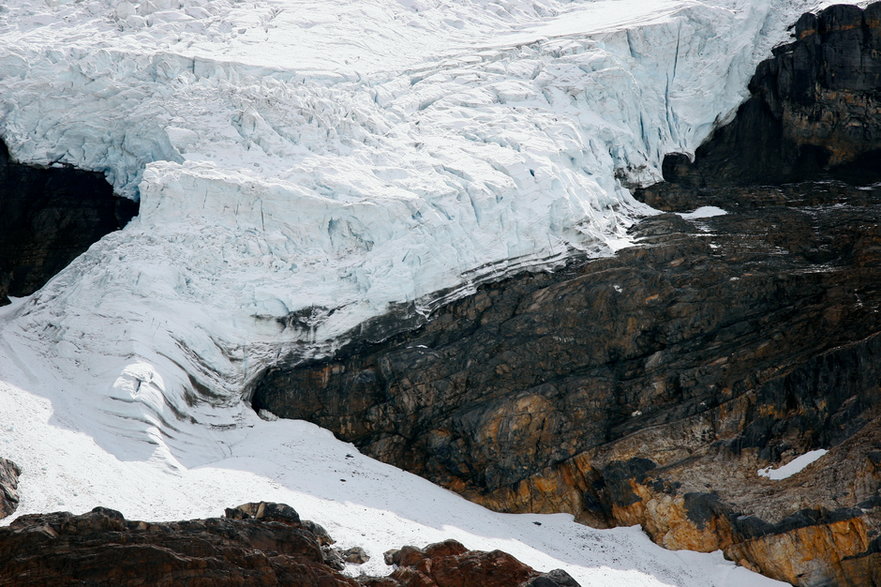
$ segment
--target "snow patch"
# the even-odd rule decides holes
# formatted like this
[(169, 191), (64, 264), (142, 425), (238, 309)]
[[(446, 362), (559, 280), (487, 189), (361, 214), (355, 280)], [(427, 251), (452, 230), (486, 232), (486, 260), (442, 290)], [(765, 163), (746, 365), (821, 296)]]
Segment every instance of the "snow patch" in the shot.
[(687, 220), (695, 220), (709, 218), (728, 214), (728, 212), (716, 206), (704, 206), (687, 213), (676, 213), (681, 217)]
[(806, 453), (797, 457), (788, 463), (777, 468), (766, 467), (757, 471), (757, 475), (773, 480), (780, 480), (788, 478), (800, 472), (808, 466), (819, 459), (827, 453), (828, 449), (817, 449)]

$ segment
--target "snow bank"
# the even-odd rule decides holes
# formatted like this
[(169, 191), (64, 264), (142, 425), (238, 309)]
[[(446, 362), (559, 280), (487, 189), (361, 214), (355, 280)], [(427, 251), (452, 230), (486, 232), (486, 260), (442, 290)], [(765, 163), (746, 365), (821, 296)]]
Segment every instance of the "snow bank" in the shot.
[[(57, 404), (18, 388), (0, 381), (0, 454), (13, 455), (23, 469), (19, 487), (22, 498), (17, 514), (65, 510), (82, 513), (99, 504), (122, 511), (130, 519), (165, 520), (220, 516), (226, 507), (261, 499), (289, 503), (305, 517), (324, 525), (340, 547), (363, 546), (372, 559), (364, 566), (349, 565), (348, 573), (387, 574), (392, 570), (383, 563), (383, 551), (409, 544), (421, 545), (453, 537), (472, 549), (503, 549), (541, 571), (563, 568), (584, 585), (637, 586), (678, 585), (684, 587), (781, 585), (724, 560), (720, 552), (709, 554), (667, 551), (653, 544), (637, 527), (597, 530), (575, 523), (569, 515), (518, 515), (493, 513), (418, 477), (363, 456), (352, 446), (335, 440), (332, 434), (306, 422), (285, 420), (265, 422), (253, 414), (244, 415), (237, 428), (213, 433), (198, 424), (178, 424), (177, 433), (211, 434), (227, 455), (210, 463), (188, 467), (181, 464), (169, 471), (165, 459), (112, 455), (96, 443), (94, 437), (66, 426)], [(137, 380), (149, 379), (150, 373), (133, 368), (128, 375)]]

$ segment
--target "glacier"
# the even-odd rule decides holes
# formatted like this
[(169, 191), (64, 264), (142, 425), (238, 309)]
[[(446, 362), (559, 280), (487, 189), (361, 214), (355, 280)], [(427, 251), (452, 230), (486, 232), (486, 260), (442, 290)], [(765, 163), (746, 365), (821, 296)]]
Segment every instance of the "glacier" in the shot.
[[(575, 536), (608, 537), (559, 517), (541, 527), (568, 536), (562, 541), (490, 512), (372, 461), (363, 484), (337, 488), (340, 451), (357, 452), (302, 423), (262, 421), (243, 402), (253, 376), (288, 352), (323, 353), (354, 327), (404, 302), (427, 314), (440, 295), (465, 295), (483, 281), (517, 270), (551, 270), (573, 254), (607, 255), (628, 244), (627, 227), (654, 211), (632, 199), (628, 187), (658, 180), (662, 155), (672, 151), (690, 152), (745, 99), (747, 79), (802, 12), (831, 3), (769, 0), (369, 0), (362, 2), (273, 0), (36, 0), (0, 7), (0, 133), (17, 160), (46, 165), (71, 165), (103, 172), (121, 196), (140, 200), (140, 215), (122, 231), (104, 237), (36, 294), (0, 309), (0, 382), (3, 435), (0, 454), (23, 465), (21, 513), (110, 505), (130, 517), (159, 518), (217, 514), (219, 508), (272, 495), (301, 509), (347, 540), (360, 538), (356, 523), (368, 520), (376, 550), (451, 536), (474, 548), (504, 548), (536, 567), (561, 566), (583, 581), (595, 580), (596, 560), (585, 558)], [(722, 584), (742, 572), (710, 556), (666, 553), (624, 529), (617, 532), (645, 552), (632, 584), (660, 584), (665, 573), (678, 584), (704, 585), (709, 575)], [(414, 493), (425, 494), (456, 514), (432, 517), (402, 510)], [(501, 524), (520, 542), (501, 545), (486, 538)], [(324, 472), (300, 477), (294, 463)], [(304, 328), (290, 325), (293, 315), (308, 316)], [(397, 518), (396, 524), (378, 523), (380, 514)]]

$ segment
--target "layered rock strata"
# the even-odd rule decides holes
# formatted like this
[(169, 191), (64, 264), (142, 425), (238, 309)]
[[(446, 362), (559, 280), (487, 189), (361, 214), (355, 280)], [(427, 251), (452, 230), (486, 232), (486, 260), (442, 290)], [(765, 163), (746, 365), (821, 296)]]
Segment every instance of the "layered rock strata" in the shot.
[(390, 554), (390, 563), (399, 566), (389, 577), (347, 577), (340, 573), (341, 562), (328, 557), (328, 545), (333, 541), (319, 525), (300, 519), (296, 511), (284, 504), (260, 502), (227, 509), (225, 517), (179, 522), (152, 523), (126, 520), (119, 512), (100, 507), (80, 516), (65, 512), (22, 516), (0, 531), (0, 584), (26, 586), (36, 585), (191, 586), (258, 585), (376, 587), (479, 587), (489, 586), (578, 587), (564, 571), (541, 574), (504, 553), (471, 551), (452, 541), (419, 549), (409, 546)]
[(122, 227), (137, 214), (138, 205), (133, 201), (115, 196), (110, 186), (102, 175), (66, 167), (43, 167), (20, 164), (12, 160), (5, 145), (0, 142), (0, 305), (8, 303), (8, 296), (20, 297), (31, 294), (104, 235)]
[[(668, 213), (645, 221), (636, 230), (642, 244), (610, 258), (576, 264), (553, 274), (526, 274), (484, 287), (475, 295), (439, 309), (424, 327), (377, 344), (351, 344), (327, 359), (272, 368), (255, 387), (253, 404), (285, 417), (309, 419), (372, 455), (417, 473), (491, 507), (507, 511), (566, 511), (595, 526), (641, 523), (656, 541), (671, 548), (722, 549), (732, 558), (772, 576), (805, 584), (822, 584), (846, 557), (869, 556), (881, 519), (876, 504), (881, 476), (877, 419), (881, 412), (881, 206), (876, 205), (881, 192), (826, 183), (760, 191), (772, 205), (692, 222)], [(831, 450), (822, 460), (790, 479), (778, 482), (757, 476), (757, 470), (820, 447)], [(794, 561), (785, 569), (775, 567), (781, 559)]]
[[(800, 585), (879, 585), (881, 497), (881, 189), (853, 187), (830, 178), (879, 179), (881, 138), (881, 2), (864, 9), (838, 5), (798, 20), (794, 40), (761, 65), (751, 83), (752, 97), (691, 159), (674, 153), (663, 162), (667, 182), (641, 191), (641, 198), (660, 209), (684, 211), (715, 204), (731, 213), (704, 219), (666, 214), (643, 221), (633, 231), (640, 244), (610, 259), (574, 261), (558, 272), (522, 274), (480, 288), (476, 294), (435, 310), (428, 323), (375, 344), (355, 335), (332, 356), (305, 362), (293, 356), (267, 371), (253, 388), (253, 407), (319, 423), (373, 456), (415, 472), (488, 506), (505, 511), (567, 511), (593, 526), (641, 524), (655, 541), (670, 548), (723, 551), (730, 558), (770, 576)], [(827, 448), (821, 459), (782, 480), (759, 475), (759, 470), (784, 465), (804, 452)]]

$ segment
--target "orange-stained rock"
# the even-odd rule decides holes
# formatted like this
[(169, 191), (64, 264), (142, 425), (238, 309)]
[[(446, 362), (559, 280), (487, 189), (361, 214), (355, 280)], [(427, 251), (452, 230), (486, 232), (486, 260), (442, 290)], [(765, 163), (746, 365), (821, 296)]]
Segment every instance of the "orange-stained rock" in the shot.
[(21, 587), (50, 585), (175, 586), (204, 587), (254, 585), (304, 587), (529, 587), (538, 578), (544, 587), (579, 587), (565, 571), (538, 572), (505, 553), (471, 551), (452, 539), (420, 549), (410, 546), (387, 553), (388, 562), (398, 567), (389, 577), (344, 577), (328, 547), (333, 541), (317, 524), (301, 520), (294, 509), (284, 504), (257, 502), (227, 509), (227, 517), (179, 522), (151, 523), (125, 520), (119, 512), (99, 507), (78, 517), (66, 512), (22, 516), (0, 531), (0, 584)]
[[(804, 585), (864, 582), (877, 558), (881, 491), (881, 186), (854, 187), (828, 178), (881, 180), (881, 2), (866, 7), (834, 6), (797, 22), (794, 42), (774, 49), (774, 57), (759, 66), (750, 86), (752, 98), (698, 150), (694, 164), (686, 154), (669, 154), (662, 167), (668, 182), (641, 191), (637, 196), (664, 210), (686, 211), (713, 204), (730, 213), (693, 222), (671, 214), (646, 218), (630, 231), (638, 245), (601, 259), (576, 258), (553, 273), (524, 273), (480, 286), (477, 293), (436, 308), (429, 319), (403, 308), (352, 332), (333, 355), (305, 362), (295, 354), (269, 369), (255, 384), (253, 405), (285, 417), (307, 419), (332, 430), (370, 455), (414, 472), (501, 511), (571, 512), (577, 520), (599, 526), (641, 524), (655, 541), (670, 548), (723, 551), (748, 567)], [(830, 453), (789, 479), (774, 481), (756, 474), (820, 447)]]
[(855, 585), (870, 585), (874, 583), (863, 583), (861, 575), (852, 575), (853, 570), (842, 565), (846, 558), (857, 556), (865, 552), (869, 544), (865, 520), (855, 518), (831, 523), (809, 526), (778, 534), (774, 534), (734, 544), (725, 549), (726, 557), (745, 564), (770, 577), (794, 584), (804, 584), (806, 578), (813, 584), (826, 583), (840, 586)]
[(510, 555), (497, 550), (489, 552), (469, 551), (458, 541), (449, 540), (419, 549), (410, 546), (386, 553), (386, 562), (398, 568), (388, 577), (402, 587), (526, 587), (541, 577), (543, 586), (576, 587), (577, 583), (566, 573), (560, 570), (542, 574), (523, 564)]

